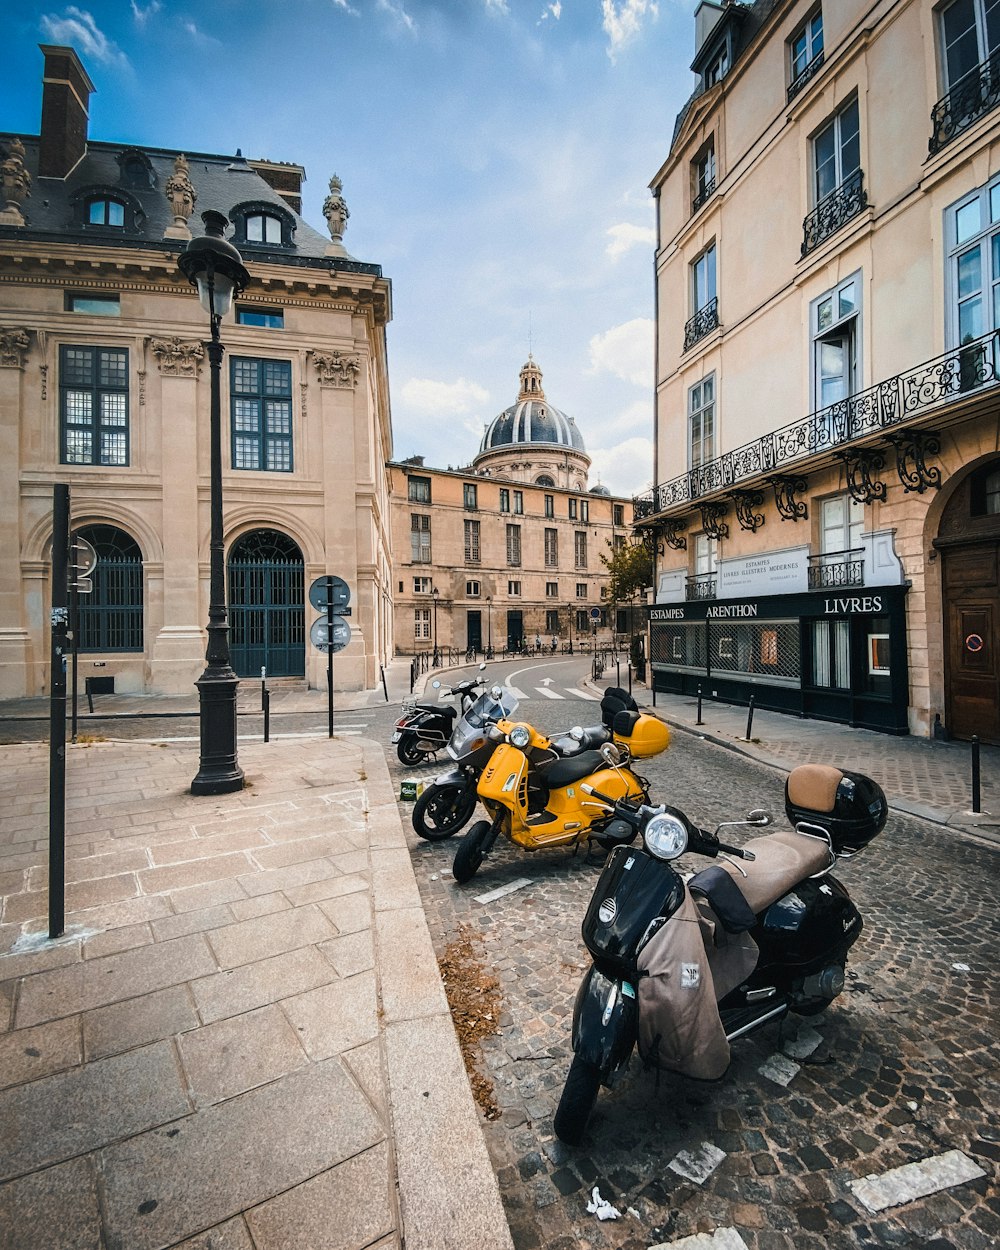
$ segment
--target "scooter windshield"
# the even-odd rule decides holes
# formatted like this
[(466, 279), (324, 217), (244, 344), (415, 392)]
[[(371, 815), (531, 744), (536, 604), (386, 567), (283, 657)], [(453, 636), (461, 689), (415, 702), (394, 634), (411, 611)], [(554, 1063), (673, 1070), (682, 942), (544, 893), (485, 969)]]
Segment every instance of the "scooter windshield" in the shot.
[(470, 738), (482, 733), (485, 726), (500, 719), (510, 719), (518, 706), (516, 697), (508, 690), (504, 690), (500, 698), (495, 700), (489, 692), (484, 692), (459, 720), (452, 735), (451, 745), (459, 754)]

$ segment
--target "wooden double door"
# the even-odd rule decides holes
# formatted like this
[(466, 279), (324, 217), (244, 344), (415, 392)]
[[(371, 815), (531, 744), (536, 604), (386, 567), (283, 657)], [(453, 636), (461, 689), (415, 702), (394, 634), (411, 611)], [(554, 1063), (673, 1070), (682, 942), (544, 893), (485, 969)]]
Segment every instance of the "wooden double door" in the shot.
[(947, 726), (953, 736), (967, 739), (975, 735), (985, 742), (1000, 743), (1000, 574), (1000, 541), (993, 540), (943, 550), (943, 584), (945, 611), (946, 701)]

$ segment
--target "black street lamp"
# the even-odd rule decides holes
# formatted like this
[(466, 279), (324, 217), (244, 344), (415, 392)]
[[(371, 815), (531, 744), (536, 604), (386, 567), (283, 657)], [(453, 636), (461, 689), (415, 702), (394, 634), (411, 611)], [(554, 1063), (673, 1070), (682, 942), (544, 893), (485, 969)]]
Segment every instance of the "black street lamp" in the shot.
[(574, 625), (575, 621), (573, 604), (568, 607), (569, 617), (569, 654), (574, 654)]
[(433, 612), (433, 649), (432, 664), (435, 668), (439, 666), (439, 657), (437, 633), (437, 611), (439, 591), (435, 586), (432, 590)]
[(488, 635), (486, 659), (493, 659), (492, 638), (492, 596), (488, 595), (486, 599), (488, 610)]
[(193, 794), (210, 795), (229, 793), (243, 789), (244, 775), (237, 758), (237, 719), (236, 700), (238, 680), (231, 666), (224, 566), (220, 375), (224, 350), (218, 329), (222, 318), (231, 308), (234, 297), (245, 289), (250, 279), (238, 250), (223, 237), (228, 220), (223, 214), (211, 210), (202, 214), (206, 235), (190, 241), (178, 259), (179, 268), (191, 284), (197, 287), (200, 300), (210, 317), (211, 339), (206, 344), (210, 366), (210, 421), (211, 443), (210, 476), (210, 597), (205, 671), (196, 683), (199, 692), (200, 768), (190, 787)]

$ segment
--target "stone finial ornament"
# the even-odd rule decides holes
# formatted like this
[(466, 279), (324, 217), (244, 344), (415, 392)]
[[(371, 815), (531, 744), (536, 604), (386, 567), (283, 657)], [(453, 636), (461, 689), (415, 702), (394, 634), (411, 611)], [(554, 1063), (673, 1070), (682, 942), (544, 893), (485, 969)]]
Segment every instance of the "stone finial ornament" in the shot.
[(329, 185), (330, 193), (326, 198), (323, 205), (323, 213), (326, 218), (332, 241), (326, 248), (326, 255), (348, 256), (343, 244), (343, 236), (350, 213), (342, 194), (343, 184), (336, 174), (330, 178)]
[(2, 191), (4, 206), (0, 214), (0, 224), (19, 226), (25, 226), (25, 219), (21, 210), (21, 205), (30, 195), (32, 178), (24, 163), (25, 149), (20, 139), (15, 136), (9, 142), (7, 155), (0, 166), (0, 187)]
[(174, 223), (165, 229), (163, 238), (191, 239), (191, 232), (187, 224), (197, 200), (197, 193), (191, 181), (188, 162), (184, 154), (179, 154), (174, 161), (174, 171), (165, 184), (164, 193), (174, 215)]

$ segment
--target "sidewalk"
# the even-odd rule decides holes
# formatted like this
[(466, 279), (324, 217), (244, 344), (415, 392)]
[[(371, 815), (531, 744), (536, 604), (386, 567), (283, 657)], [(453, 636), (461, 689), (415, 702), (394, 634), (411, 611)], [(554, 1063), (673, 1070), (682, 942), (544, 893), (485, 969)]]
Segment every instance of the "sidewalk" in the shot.
[(186, 789), (198, 765), (195, 745), (109, 742), (67, 748), (66, 936), (47, 939), (47, 743), (5, 747), (0, 797), (0, 1229), (5, 1250), (158, 1250), (362, 1250), (511, 1250), (510, 1237), (431, 944), (382, 747), (361, 737), (240, 744), (248, 786), (238, 795), (195, 799)]

